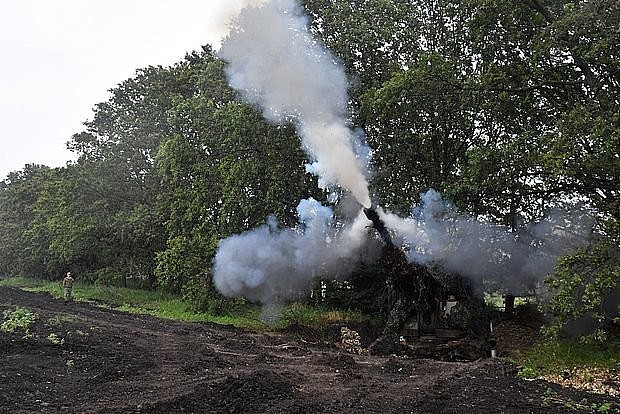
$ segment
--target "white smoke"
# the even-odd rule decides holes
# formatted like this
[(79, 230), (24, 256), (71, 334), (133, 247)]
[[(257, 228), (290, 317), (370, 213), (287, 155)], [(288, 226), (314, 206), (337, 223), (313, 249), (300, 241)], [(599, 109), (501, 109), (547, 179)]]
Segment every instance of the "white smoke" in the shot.
[(348, 86), (344, 70), (335, 59), (309, 32), (307, 18), (295, 0), (269, 0), (256, 7), (247, 7), (238, 14), (219, 52), (220, 57), (228, 62), (227, 72), (231, 86), (242, 93), (246, 100), (261, 107), (265, 118), (275, 123), (294, 122), (302, 139), (304, 149), (316, 162), (311, 170), (319, 175), (320, 180), (327, 186), (338, 185), (350, 191), (361, 205), (370, 206), (367, 180), (363, 170), (368, 160), (361, 160), (354, 148), (364, 147), (359, 135), (350, 130), (347, 116)]
[(300, 202), (297, 209), (300, 226), (294, 229), (279, 229), (274, 218), (270, 218), (267, 224), (254, 230), (230, 237), (221, 241), (214, 261), (214, 283), (218, 290), (226, 296), (242, 296), (250, 300), (266, 304), (276, 304), (304, 295), (314, 281), (319, 278), (345, 271), (355, 265), (356, 261), (350, 259), (356, 256), (366, 239), (365, 227), (367, 220), (361, 212), (349, 225), (341, 228), (334, 224), (332, 210), (312, 198)]
[(242, 10), (248, 7), (256, 7), (262, 5), (266, 0), (209, 0), (210, 13), (206, 16), (206, 26), (208, 29), (208, 36), (211, 40), (211, 44), (217, 49), (221, 45), (221, 41), (230, 31), (232, 22), (235, 20)]
[[(223, 15), (230, 31), (221, 46), (220, 56), (229, 63), (227, 71), (230, 84), (249, 102), (260, 106), (266, 119), (277, 123), (294, 122), (304, 148), (314, 161), (306, 169), (319, 176), (319, 184), (326, 189), (336, 185), (350, 191), (359, 204), (370, 207), (366, 170), (371, 155), (361, 133), (351, 131), (347, 116), (347, 82), (344, 71), (331, 54), (309, 35), (307, 18), (294, 0), (235, 1)], [(450, 271), (479, 280), (484, 276), (499, 281), (505, 289), (518, 290), (549, 273), (558, 257), (585, 243), (592, 223), (583, 216), (558, 210), (542, 221), (514, 232), (490, 222), (459, 214), (432, 189), (424, 195), (421, 204), (414, 209), (411, 217), (406, 219), (379, 210), (380, 216), (394, 233), (394, 239), (406, 245), (409, 261), (444, 266)], [(243, 296), (250, 300), (263, 303), (276, 312), (278, 304), (305, 294), (316, 279), (323, 277), (335, 278), (346, 275), (358, 262), (367, 239), (366, 227), (370, 224), (357, 205), (357, 216), (349, 224), (334, 223), (332, 210), (311, 199), (301, 201), (298, 208), (300, 226), (293, 229), (280, 229), (272, 217), (267, 224), (252, 231), (230, 237), (220, 242), (214, 261), (214, 282), (218, 290), (226, 296)]]
[(410, 217), (406, 219), (380, 211), (380, 216), (388, 228), (402, 238), (401, 242), (408, 247), (408, 261), (426, 264), (439, 264), (448, 270), (480, 282), (484, 279), (512, 293), (522, 293), (525, 289), (532, 288), (553, 270), (558, 258), (586, 245), (592, 233), (594, 221), (590, 214), (580, 209), (555, 209), (548, 212), (543, 219), (512, 231), (507, 227), (459, 213), (451, 204), (447, 202), (433, 189), (422, 195), (420, 204), (413, 209)]

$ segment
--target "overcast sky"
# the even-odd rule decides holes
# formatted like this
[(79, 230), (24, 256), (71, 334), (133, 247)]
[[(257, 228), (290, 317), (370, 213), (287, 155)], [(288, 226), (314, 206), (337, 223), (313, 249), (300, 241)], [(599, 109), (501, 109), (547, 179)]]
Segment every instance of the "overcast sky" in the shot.
[(4, 179), (8, 172), (20, 170), (28, 163), (44, 164), (51, 167), (64, 166), (74, 155), (66, 149), (66, 144), (73, 134), (83, 130), (83, 122), (92, 118), (92, 109), (96, 103), (105, 101), (109, 96), (107, 91), (135, 74), (136, 69), (152, 65), (170, 65), (182, 59), (187, 52), (198, 49), (205, 44), (216, 44), (222, 35), (223, 9), (244, 0), (101, 0), (94, 1), (74, 0), (19, 0), (15, 1), (3, 1), (0, 7), (0, 145), (0, 179)]

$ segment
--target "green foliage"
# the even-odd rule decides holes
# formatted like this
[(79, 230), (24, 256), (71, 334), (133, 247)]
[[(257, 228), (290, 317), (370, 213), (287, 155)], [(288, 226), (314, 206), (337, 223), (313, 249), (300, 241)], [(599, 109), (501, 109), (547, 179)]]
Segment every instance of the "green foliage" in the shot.
[(526, 349), (520, 350), (517, 354), (516, 362), (522, 366), (521, 373), (522, 378), (532, 378), (547, 374), (560, 374), (564, 371), (571, 370), (581, 367), (591, 367), (620, 370), (620, 336), (616, 332), (605, 344), (585, 344), (575, 339), (552, 339), (546, 340)]
[[(398, 211), (406, 211), (421, 191), (431, 186), (446, 192), (461, 208), (476, 214), (489, 214), (511, 226), (516, 224), (518, 216), (534, 217), (559, 198), (581, 196), (594, 203), (604, 212), (617, 215), (618, 184), (618, 100), (619, 86), (615, 74), (618, 52), (617, 31), (611, 29), (620, 15), (617, 2), (603, 1), (597, 7), (588, 2), (561, 9), (530, 8), (530, 3), (501, 1), (427, 2), (416, 2), (418, 16), (416, 34), (420, 40), (418, 52), (403, 54), (404, 64), (362, 95), (362, 119), (371, 144), (375, 150), (374, 161), (377, 171), (374, 181), (375, 190), (386, 205)], [(564, 65), (565, 55), (575, 58), (575, 65)], [(603, 36), (604, 29), (608, 29), (614, 34)]]
[(304, 303), (296, 302), (283, 308), (281, 316), (278, 325), (282, 327), (296, 326), (300, 327), (308, 327), (320, 329), (331, 323), (347, 321), (359, 321), (363, 318), (358, 312), (334, 310), (322, 307), (312, 306)]
[(318, 308), (299, 303), (293, 303), (284, 309), (282, 313), (282, 321), (285, 326), (293, 325), (294, 326), (313, 326), (317, 324), (322, 313)]
[[(225, 312), (213, 314), (196, 310), (194, 306), (178, 295), (173, 294), (160, 290), (146, 290), (88, 284), (81, 282), (75, 282), (73, 292), (74, 296), (77, 300), (91, 302), (99, 306), (110, 307), (139, 314), (144, 314), (171, 319), (195, 322), (211, 322), (255, 329), (264, 329), (264, 324), (258, 320), (259, 308), (255, 305), (245, 303), (237, 305), (234, 309), (235, 313)], [(63, 296), (58, 282), (51, 282), (38, 279), (16, 278), (9, 278), (0, 280), (2, 286), (13, 286), (25, 288), (30, 291), (52, 293), (57, 299)], [(58, 318), (60, 324), (64, 318)]]
[(59, 326), (63, 324), (64, 323), (74, 320), (74, 317), (69, 315), (64, 315), (58, 314), (53, 317), (48, 319), (46, 324), (48, 325), (55, 326)]
[(518, 371), (517, 375), (519, 378), (526, 379), (535, 379), (539, 377), (541, 373), (534, 368), (529, 366), (525, 366), (527, 367), (523, 367)]
[(194, 309), (214, 315), (229, 315), (241, 312), (248, 306), (247, 301), (243, 298), (225, 298), (217, 292), (209, 277), (204, 274), (200, 274), (189, 279), (183, 287), (182, 292), (183, 298), (189, 302)]
[[(310, 15), (311, 29), (344, 64), (352, 82), (351, 103), (352, 127), (363, 128), (374, 151), (373, 197), (389, 210), (406, 212), (428, 186), (444, 192), (465, 213), (493, 218), (517, 229), (521, 218), (532, 219), (561, 200), (578, 200), (588, 206), (604, 228), (602, 240), (562, 262), (549, 284), (557, 295), (551, 302), (558, 330), (565, 320), (589, 313), (596, 320), (614, 315), (604, 310), (604, 295), (617, 287), (617, 231), (602, 222), (619, 222), (620, 57), (620, 3), (614, 0), (588, 2), (516, 2), (505, 0), (430, 1), (384, 0), (304, 0), (303, 5)], [(258, 110), (240, 102), (236, 93), (226, 84), (225, 65), (208, 46), (170, 67), (146, 67), (111, 90), (110, 100), (96, 104), (93, 119), (67, 143), (78, 159), (63, 169), (29, 165), (0, 182), (0, 273), (4, 276), (32, 276), (55, 281), (70, 269), (82, 280), (109, 286), (158, 288), (180, 294), (196, 308), (225, 314), (247, 304), (223, 299), (211, 284), (211, 261), (221, 239), (260, 225), (272, 213), (285, 227), (295, 222), (295, 207), (301, 198), (325, 199), (314, 178), (304, 171), (306, 160), (293, 127), (267, 124)], [(372, 270), (362, 267), (349, 282), (330, 285), (322, 304), (380, 313), (383, 309)], [(54, 295), (61, 294), (55, 282)]]
[(12, 333), (18, 330), (22, 330), (27, 337), (30, 333), (30, 326), (38, 320), (38, 315), (27, 308), (21, 307), (17, 307), (14, 311), (7, 310), (3, 311), (3, 316), (4, 320), (0, 327), (0, 332)]
[(409, 69), (393, 73), (391, 78), (378, 89), (371, 90), (362, 96), (362, 114), (367, 127), (368, 142), (374, 148), (373, 161), (377, 171), (373, 183), (373, 187), (386, 207), (405, 212), (418, 201), (419, 194), (430, 187), (442, 192), (448, 182), (454, 180), (459, 167), (463, 163), (466, 151), (476, 134), (473, 111), (467, 106), (470, 97), (456, 64), (437, 53), (424, 53), (419, 56)]
[(47, 340), (54, 345), (64, 345), (65, 340), (63, 339), (65, 338), (59, 338), (57, 334), (53, 333), (51, 333), (47, 336)]
[(548, 309), (555, 317), (553, 324), (547, 329), (547, 333), (552, 336), (557, 336), (567, 325), (570, 330), (571, 321), (587, 319), (590, 323), (589, 330), (580, 334), (590, 333), (588, 340), (604, 341), (606, 337), (604, 331), (613, 318), (620, 315), (617, 301), (614, 297), (620, 287), (620, 255), (617, 233), (605, 239), (593, 243), (587, 248), (581, 249), (574, 254), (561, 259), (554, 274), (547, 278), (547, 283), (552, 290), (553, 296), (548, 305)]
[(42, 275), (45, 270), (47, 240), (45, 235), (32, 236), (29, 231), (36, 216), (36, 202), (54, 171), (46, 167), (33, 165), (26, 165), (23, 171), (11, 172), (6, 179), (0, 183), (0, 274), (11, 276), (21, 276), (32, 274)]
[(160, 146), (157, 156), (157, 166), (162, 185), (158, 200), (158, 206), (165, 220), (168, 239), (165, 248), (158, 252), (156, 273), (158, 285), (173, 292), (182, 292), (196, 307), (208, 310), (231, 306), (230, 302), (222, 299), (213, 289), (210, 277), (210, 268), (219, 240), (262, 224), (269, 215), (273, 214), (283, 223), (295, 222), (295, 208), (300, 198), (310, 196), (321, 197), (315, 181), (304, 170), (305, 158), (292, 128), (269, 125), (257, 110), (237, 101), (235, 93), (227, 86), (223, 63), (210, 52), (194, 56), (184, 68), (184, 76), (193, 92), (191, 96), (176, 96), (167, 117), (174, 133)]
[(357, 1), (305, 0), (303, 3), (312, 20), (311, 31), (322, 39), (331, 52), (338, 56), (347, 69), (350, 78), (356, 79), (357, 86), (353, 92), (353, 99), (356, 100), (357, 91), (362, 92), (369, 87), (382, 83), (389, 78), (391, 70), (417, 54), (419, 45), (416, 40), (420, 37), (419, 20), (420, 7), (410, 0), (371, 0)]

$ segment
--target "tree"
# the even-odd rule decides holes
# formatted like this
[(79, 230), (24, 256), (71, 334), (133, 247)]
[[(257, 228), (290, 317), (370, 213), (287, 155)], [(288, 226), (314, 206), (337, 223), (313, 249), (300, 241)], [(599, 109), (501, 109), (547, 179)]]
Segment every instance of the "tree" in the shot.
[(157, 159), (157, 163), (163, 187), (158, 203), (165, 217), (168, 234), (167, 248), (158, 254), (157, 280), (168, 289), (185, 292), (194, 302), (210, 307), (209, 300), (220, 298), (214, 292), (210, 280), (210, 266), (219, 240), (263, 223), (271, 213), (286, 225), (295, 222), (295, 207), (300, 198), (309, 196), (322, 197), (315, 180), (304, 169), (305, 159), (292, 127), (271, 125), (264, 120), (258, 110), (240, 102), (235, 92), (227, 86), (223, 62), (207, 51), (201, 55), (194, 55), (184, 75), (195, 89), (191, 96), (176, 99), (169, 118), (174, 134), (161, 146)]
[(50, 168), (38, 165), (26, 165), (23, 170), (9, 173), (6, 179), (0, 183), (0, 274), (7, 276), (45, 276), (45, 249), (36, 241), (31, 240), (27, 233), (35, 217), (35, 204), (48, 179), (52, 176), (53, 172)]
[[(474, 0), (466, 2), (416, 1), (418, 38), (410, 40), (419, 45), (419, 52), (391, 72), (362, 95), (362, 122), (375, 151), (373, 155), (376, 173), (373, 183), (380, 198), (391, 210), (405, 211), (421, 191), (430, 186), (440, 189), (464, 211), (501, 221), (516, 231), (523, 223), (541, 216), (546, 209), (570, 200), (586, 203), (600, 220), (602, 238), (588, 250), (566, 260), (573, 268), (559, 267), (557, 283), (570, 286), (576, 262), (581, 259), (593, 279), (586, 283), (593, 289), (608, 285), (609, 270), (597, 275), (587, 263), (603, 251), (595, 246), (617, 236), (620, 160), (618, 58), (620, 5), (614, 1), (564, 2)], [(604, 258), (607, 265), (617, 273), (617, 264)], [(448, 158), (438, 158), (437, 153), (452, 155)], [(449, 141), (450, 133), (459, 138)]]
[(375, 173), (373, 187), (387, 208), (405, 212), (418, 201), (419, 194), (431, 187), (442, 192), (447, 185), (457, 178), (459, 167), (463, 164), (466, 151), (475, 141), (477, 133), (475, 126), (475, 109), (468, 105), (472, 103), (471, 95), (465, 87), (467, 79), (463, 79), (454, 63), (435, 53), (422, 54), (410, 69), (395, 72), (390, 80), (384, 83), (381, 88), (373, 89), (362, 96), (362, 113), (369, 143), (373, 149)]
[(613, 319), (620, 317), (620, 305), (618, 301), (620, 273), (620, 253), (618, 235), (616, 231), (608, 237), (595, 242), (588, 247), (562, 259), (557, 266), (556, 272), (548, 277), (547, 282), (553, 294), (547, 305), (550, 312), (555, 318), (546, 332), (552, 336), (557, 336), (563, 333), (573, 336), (584, 335), (597, 341), (605, 341), (610, 323)]
[[(67, 146), (78, 154), (78, 160), (67, 175), (69, 190), (62, 192), (67, 206), (64, 223), (73, 223), (74, 237), (67, 240), (87, 242), (92, 255), (78, 260), (89, 277), (104, 283), (119, 283), (125, 286), (129, 277), (142, 284), (154, 285), (155, 253), (163, 248), (165, 237), (163, 222), (156, 208), (156, 198), (160, 187), (154, 163), (156, 154), (162, 142), (170, 136), (171, 130), (168, 120), (168, 113), (176, 96), (193, 93), (181, 76), (183, 62), (167, 68), (153, 67), (138, 70), (136, 76), (123, 82), (111, 91), (112, 95), (108, 101), (96, 105), (93, 120), (86, 123), (87, 130), (74, 135)], [(59, 210), (47, 212), (50, 216), (59, 215)], [(66, 246), (66, 242), (58, 242), (52, 246)], [(73, 248), (81, 251), (79, 242)], [(60, 238), (59, 231), (55, 231), (56, 237)]]
[(416, 17), (418, 10), (416, 3), (408, 0), (362, 0), (358, 1), (326, 0), (304, 0), (304, 6), (311, 19), (310, 27), (313, 33), (323, 41), (328, 49), (341, 60), (352, 83), (351, 96), (354, 109), (356, 109), (358, 96), (371, 87), (380, 85), (389, 79), (392, 72), (401, 68), (403, 64), (415, 58), (419, 51), (419, 45), (417, 41), (420, 37), (418, 20)]

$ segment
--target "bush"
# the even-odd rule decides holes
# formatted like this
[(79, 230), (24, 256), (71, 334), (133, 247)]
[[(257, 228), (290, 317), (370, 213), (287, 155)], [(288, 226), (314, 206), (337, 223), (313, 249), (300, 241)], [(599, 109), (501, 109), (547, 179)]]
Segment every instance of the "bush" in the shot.
[(33, 324), (38, 318), (37, 314), (23, 307), (18, 307), (13, 311), (5, 310), (3, 313), (4, 321), (0, 327), (0, 331), (9, 333), (13, 333), (18, 329), (22, 330), (27, 336), (30, 332), (29, 329), (31, 324)]
[(242, 298), (227, 298), (221, 295), (215, 288), (210, 277), (205, 274), (199, 274), (188, 279), (182, 290), (182, 298), (189, 302), (194, 310), (202, 311), (214, 315), (225, 315), (235, 313), (241, 310), (248, 302)]
[(620, 258), (619, 237), (608, 237), (607, 239), (596, 241), (586, 248), (581, 249), (574, 254), (563, 258), (559, 261), (554, 274), (547, 278), (546, 282), (550, 288), (552, 295), (546, 309), (555, 317), (554, 322), (545, 330), (550, 337), (558, 337), (561, 333), (577, 336), (589, 335), (593, 339), (599, 338), (604, 340), (606, 330), (619, 315), (620, 277)]

